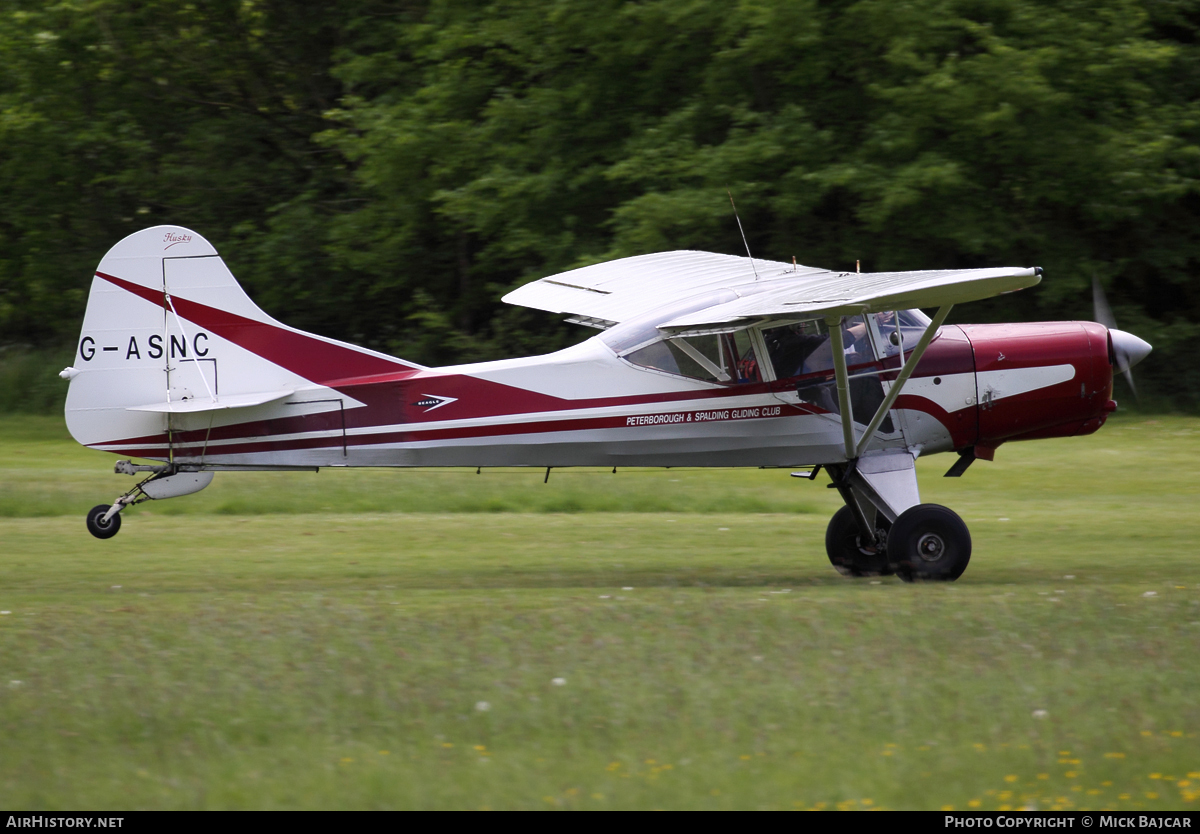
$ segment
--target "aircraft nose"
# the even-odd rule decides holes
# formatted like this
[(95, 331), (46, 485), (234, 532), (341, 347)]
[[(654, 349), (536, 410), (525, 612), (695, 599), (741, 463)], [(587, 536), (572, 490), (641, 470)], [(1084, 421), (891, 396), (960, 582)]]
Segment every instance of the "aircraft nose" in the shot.
[(1114, 355), (1117, 360), (1117, 366), (1124, 368), (1130, 368), (1136, 365), (1141, 361), (1152, 351), (1152, 347), (1149, 343), (1130, 333), (1110, 328), (1109, 333)]

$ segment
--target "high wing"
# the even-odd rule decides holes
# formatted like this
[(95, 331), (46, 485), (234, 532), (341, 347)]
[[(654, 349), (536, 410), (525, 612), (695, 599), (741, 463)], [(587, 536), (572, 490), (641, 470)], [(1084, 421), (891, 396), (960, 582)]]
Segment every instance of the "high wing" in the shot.
[(694, 251), (676, 251), (620, 259), (553, 275), (528, 284), (504, 296), (504, 302), (553, 312), (572, 314), (578, 322), (604, 328), (648, 312), (674, 300), (720, 290), (730, 290), (738, 297), (665, 322), (659, 327), (676, 333), (737, 327), (760, 319), (793, 316), (836, 316), (962, 303), (1002, 294), (1039, 283), (1041, 268), (1009, 267), (978, 269), (867, 273), (839, 272), (772, 261)]

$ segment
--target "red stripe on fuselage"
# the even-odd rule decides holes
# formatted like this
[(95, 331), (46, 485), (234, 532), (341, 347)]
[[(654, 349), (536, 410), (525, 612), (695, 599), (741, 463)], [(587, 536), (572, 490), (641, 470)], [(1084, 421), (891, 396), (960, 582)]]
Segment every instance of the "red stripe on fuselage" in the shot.
[[(319, 384), (350, 378), (387, 374), (417, 373), (420, 369), (398, 359), (387, 359), (362, 352), (350, 347), (328, 342), (307, 334), (247, 318), (173, 295), (170, 303), (180, 316), (213, 333), (300, 376)], [(97, 271), (97, 276), (158, 306), (169, 309), (163, 291), (137, 284)]]

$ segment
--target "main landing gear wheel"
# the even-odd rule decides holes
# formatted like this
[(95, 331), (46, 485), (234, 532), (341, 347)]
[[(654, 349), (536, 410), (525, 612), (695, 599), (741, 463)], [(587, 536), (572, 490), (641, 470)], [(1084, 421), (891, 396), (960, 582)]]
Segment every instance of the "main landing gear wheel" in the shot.
[(107, 539), (116, 535), (121, 525), (121, 516), (118, 512), (105, 522), (104, 517), (112, 505), (101, 504), (91, 509), (87, 514), (86, 521), (88, 531), (94, 536), (100, 539)]
[(903, 581), (953, 581), (960, 577), (968, 565), (972, 548), (971, 536), (963, 520), (949, 508), (934, 504), (921, 504), (908, 509), (897, 518), (891, 529), (888, 539), (888, 558), (896, 567), (896, 573)]
[(889, 575), (892, 571), (888, 567), (888, 556), (884, 545), (889, 539), (890, 522), (879, 513), (876, 520), (878, 547), (862, 546), (859, 530), (850, 506), (843, 506), (835, 514), (827, 527), (826, 540), (827, 554), (834, 568), (842, 575), (855, 577)]

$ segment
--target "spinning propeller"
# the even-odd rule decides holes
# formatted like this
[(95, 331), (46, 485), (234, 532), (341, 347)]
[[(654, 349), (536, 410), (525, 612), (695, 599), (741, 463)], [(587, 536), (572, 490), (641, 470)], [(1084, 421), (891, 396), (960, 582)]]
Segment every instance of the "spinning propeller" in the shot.
[(1130, 333), (1117, 329), (1115, 319), (1097, 277), (1093, 276), (1094, 319), (1109, 330), (1109, 338), (1116, 368), (1123, 374), (1136, 399), (1137, 393), (1130, 369), (1151, 353), (1152, 347), (1149, 343)]

